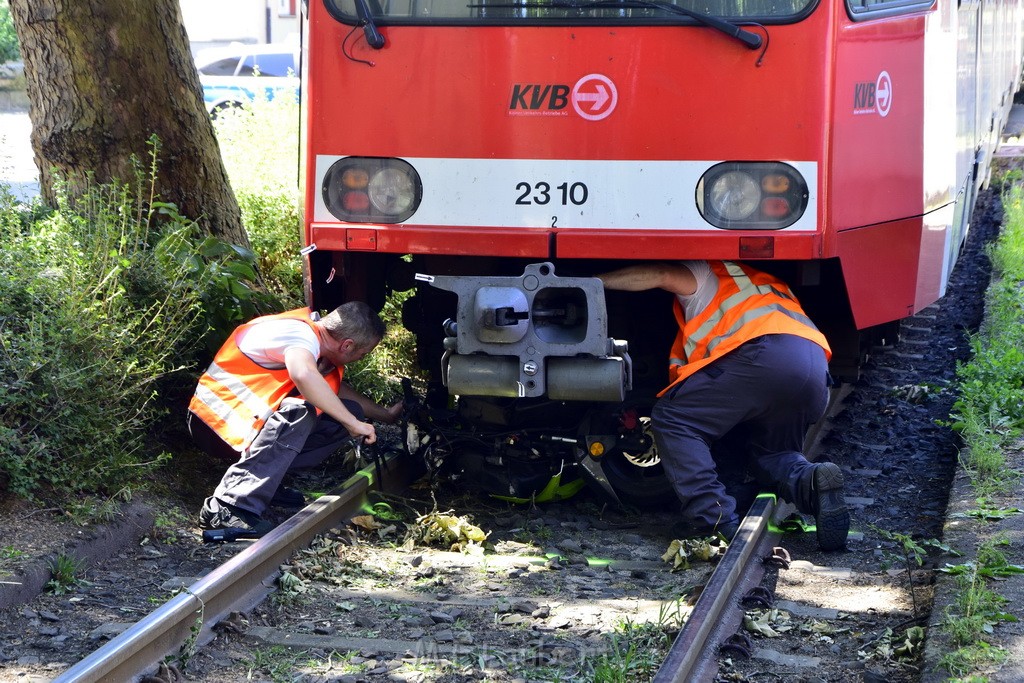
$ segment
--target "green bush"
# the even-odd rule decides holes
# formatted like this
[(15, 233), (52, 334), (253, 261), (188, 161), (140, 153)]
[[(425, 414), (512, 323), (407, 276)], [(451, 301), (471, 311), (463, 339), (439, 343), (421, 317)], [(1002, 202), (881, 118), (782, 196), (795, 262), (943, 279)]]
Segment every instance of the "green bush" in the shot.
[(972, 359), (957, 368), (959, 397), (954, 407), (955, 426), (961, 431), (969, 448), (964, 463), (975, 487), (983, 493), (1003, 486), (1012, 475), (1005, 467), (1004, 448), (1019, 436), (1024, 425), (1024, 321), (1024, 298), (1020, 285), (1024, 278), (1024, 188), (1017, 182), (1009, 185), (1002, 198), (1005, 214), (1003, 230), (988, 254), (992, 260), (994, 276), (987, 293), (985, 326), (971, 338)]
[(18, 41), (7, 0), (0, 0), (0, 63), (18, 60), (20, 57), (20, 53)]
[(243, 277), (252, 272), (229, 246), (212, 242), (170, 205), (158, 203), (146, 194), (155, 165), (156, 142), (149, 171), (138, 170), (134, 185), (97, 185), (75, 201), (59, 190), (56, 210), (20, 206), (6, 188), (0, 188), (0, 380), (0, 469), (9, 489), (26, 497), (64, 499), (84, 492), (110, 498), (138, 486), (167, 456), (152, 448), (149, 436), (167, 411), (158, 390), (178, 369), (187, 368), (190, 376), (210, 325), (204, 302), (222, 305), (228, 298), (237, 310), (238, 297), (217, 295), (218, 288), (229, 292), (247, 289)]

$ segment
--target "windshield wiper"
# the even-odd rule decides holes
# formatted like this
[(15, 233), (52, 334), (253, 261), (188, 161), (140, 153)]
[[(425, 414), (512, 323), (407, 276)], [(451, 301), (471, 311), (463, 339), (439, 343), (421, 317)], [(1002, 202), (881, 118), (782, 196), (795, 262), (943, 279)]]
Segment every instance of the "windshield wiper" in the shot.
[(520, 3), (503, 3), (469, 4), (469, 8), (494, 8), (537, 9), (552, 8), (582, 10), (603, 9), (655, 9), (689, 17), (702, 24), (722, 32), (738, 40), (751, 50), (756, 50), (762, 46), (763, 40), (760, 35), (743, 29), (739, 26), (718, 17), (659, 0), (586, 0), (582, 1), (570, 0), (528, 0)]
[(385, 40), (378, 30), (375, 23), (373, 15), (367, 3), (367, 0), (354, 0), (355, 5), (358, 17), (362, 23), (365, 38), (368, 45), (372, 48), (376, 50), (383, 48)]

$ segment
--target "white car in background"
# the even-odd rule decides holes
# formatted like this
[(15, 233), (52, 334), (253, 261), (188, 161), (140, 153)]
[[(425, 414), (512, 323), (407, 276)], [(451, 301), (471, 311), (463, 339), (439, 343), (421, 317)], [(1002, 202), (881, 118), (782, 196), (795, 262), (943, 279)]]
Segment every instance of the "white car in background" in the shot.
[(206, 107), (212, 116), (229, 107), (243, 105), (252, 101), (258, 92), (264, 92), (268, 99), (283, 96), (291, 96), (298, 100), (299, 86), (299, 51), (297, 46), (280, 44), (235, 44), (225, 47), (209, 48), (199, 52), (195, 58), (203, 90)]

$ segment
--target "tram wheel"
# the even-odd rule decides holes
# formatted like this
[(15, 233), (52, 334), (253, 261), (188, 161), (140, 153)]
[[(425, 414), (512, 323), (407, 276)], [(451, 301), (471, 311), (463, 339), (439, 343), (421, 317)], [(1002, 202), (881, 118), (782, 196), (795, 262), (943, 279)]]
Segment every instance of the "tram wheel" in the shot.
[[(672, 504), (676, 499), (671, 483), (666, 476), (662, 462), (652, 437), (648, 447), (639, 453), (626, 450), (611, 452), (601, 460), (601, 465), (609, 482), (622, 502), (641, 508), (661, 507)], [(640, 419), (644, 435), (651, 437), (650, 418), (644, 415)]]

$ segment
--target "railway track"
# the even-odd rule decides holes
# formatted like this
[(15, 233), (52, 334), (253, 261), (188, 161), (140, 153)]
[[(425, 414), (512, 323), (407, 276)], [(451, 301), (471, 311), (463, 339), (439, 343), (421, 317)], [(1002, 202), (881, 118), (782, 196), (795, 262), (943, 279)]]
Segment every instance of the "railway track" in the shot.
[[(134, 680), (148, 671), (151, 681), (178, 681), (182, 670), (198, 681), (263, 680), (598, 680), (603, 670), (619, 667), (627, 680), (682, 681), (747, 680), (758, 671), (813, 672), (824, 659), (807, 641), (809, 629), (819, 629), (822, 644), (858, 624), (873, 636), (913, 619), (915, 609), (899, 574), (882, 581), (879, 564), (864, 566), (863, 532), (855, 532), (850, 552), (820, 556), (805, 535), (783, 535), (778, 526), (793, 509), (769, 496), (758, 498), (726, 554), (714, 564), (693, 560), (688, 569), (676, 571), (662, 557), (669, 540), (658, 530), (671, 524), (671, 514), (637, 515), (603, 508), (593, 498), (529, 511), (491, 505), (474, 498), (444, 499), (458, 517), (473, 521), (488, 533), (493, 552), (456, 552), (404, 542), (400, 530), (346, 528), (343, 523), (381, 500), (374, 489), (403, 489), (412, 478), (401, 461), (392, 458), (377, 477), (373, 468), (360, 472), (341, 489), (323, 497), (198, 580), (180, 579), (186, 589), (54, 679), (57, 683)], [(744, 628), (744, 618), (775, 611), (760, 627), (799, 634), (787, 648)], [(873, 595), (871, 623), (855, 609), (828, 600), (833, 594), (852, 604), (866, 600)], [(865, 666), (855, 658), (839, 662), (855, 668), (849, 679), (824, 676), (820, 680), (860, 680)], [(906, 325), (924, 335), (933, 311)], [(888, 386), (874, 373), (854, 400), (873, 384)], [(854, 506), (870, 507), (865, 496), (850, 495)], [(423, 498), (406, 520), (429, 509)], [(882, 367), (882, 375), (906, 377), (901, 370)], [(881, 452), (879, 444), (862, 443), (868, 453)], [(891, 358), (906, 359), (910, 351), (899, 350)]]
[[(340, 489), (321, 498), (199, 580), (179, 579), (185, 590), (53, 680), (57, 683), (136, 679), (165, 661), (151, 680), (174, 681), (185, 668), (191, 680), (243, 680), (260, 671), (273, 677), (278, 664), (295, 665), (295, 653), (323, 658), (324, 675), (309, 673), (328, 681), (335, 666), (360, 672), (353, 680), (389, 680), (402, 670), (476, 671), (489, 680), (592, 680), (616, 665), (632, 672), (623, 680), (712, 681), (719, 675), (721, 651), (772, 658), (743, 635), (744, 605), (772, 606), (773, 594), (763, 586), (767, 567), (789, 567), (789, 556), (780, 544), (782, 522), (794, 509), (770, 495), (757, 497), (733, 542), (715, 564), (693, 560), (688, 568), (676, 572), (663, 556), (668, 540), (658, 529), (669, 526), (671, 516), (639, 516), (601, 509), (589, 499), (580, 507), (522, 513), (503, 508), (481, 510), (478, 501), (463, 499), (474, 510), (472, 518), (488, 531), (492, 552), (485, 554), (466, 539), (460, 553), (407, 542), (386, 528), (363, 530), (361, 540), (335, 529), (370, 508), (377, 492), (403, 489), (413, 480), (409, 464), (393, 455), (378, 472), (373, 466), (356, 474)], [(636, 657), (637, 642), (651, 648), (650, 656)], [(830, 416), (839, 410), (842, 396), (837, 392)], [(827, 430), (813, 435), (817, 451)], [(237, 654), (244, 651), (263, 653), (252, 659)], [(266, 600), (276, 582), (276, 597)], [(194, 663), (206, 660), (200, 673)]]
[[(118, 681), (148, 672), (149, 681), (304, 681), (633, 681), (792, 680), (909, 682), (920, 680), (920, 651), (909, 633), (927, 619), (934, 566), (952, 558), (929, 556), (908, 567), (901, 557), (901, 538), (941, 538), (948, 484), (956, 463), (956, 439), (937, 420), (948, 417), (953, 398), (947, 390), (956, 360), (967, 354), (964, 332), (980, 323), (981, 296), (987, 277), (980, 247), (994, 232), (979, 221), (946, 299), (903, 323), (899, 345), (877, 349), (815, 447), (843, 468), (854, 524), (847, 552), (820, 554), (811, 534), (780, 531), (789, 510), (770, 498), (758, 499), (726, 555), (711, 563), (692, 558), (684, 569), (665, 560), (672, 511), (640, 513), (609, 507), (588, 494), (547, 506), (515, 507), (447, 489), (415, 491), (402, 500), (377, 493), (404, 487), (410, 477), (399, 461), (361, 473), (254, 544), (193, 545), (188, 555), (158, 565), (159, 544), (124, 554), (111, 575), (99, 568), (70, 596), (46, 596), (18, 613), (5, 613), (11, 632), (28, 632), (13, 644), (28, 656), (4, 660), (0, 645), (0, 681)], [(434, 509), (478, 526), (487, 536), (488, 553), (465, 540), (457, 550), (429, 545), (406, 530), (418, 528)], [(176, 585), (188, 588), (160, 606), (118, 601), (118, 587), (178, 571), (158, 589)], [(92, 641), (118, 633), (79, 662), (64, 666), (60, 650), (88, 636), (72, 632), (73, 611), (86, 606), (106, 610), (88, 622)], [(344, 522), (373, 508), (380, 517), (380, 528), (366, 528)], [(394, 520), (379, 514), (390, 507)]]

